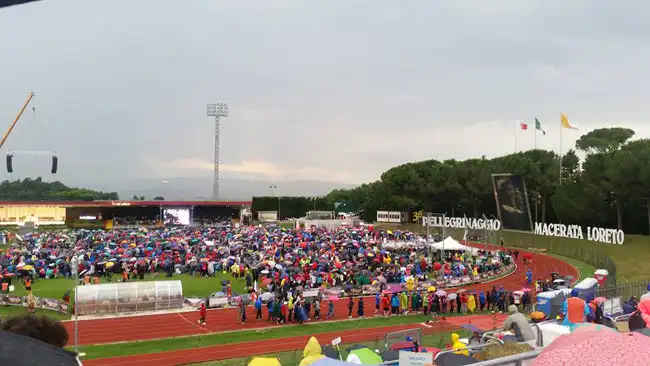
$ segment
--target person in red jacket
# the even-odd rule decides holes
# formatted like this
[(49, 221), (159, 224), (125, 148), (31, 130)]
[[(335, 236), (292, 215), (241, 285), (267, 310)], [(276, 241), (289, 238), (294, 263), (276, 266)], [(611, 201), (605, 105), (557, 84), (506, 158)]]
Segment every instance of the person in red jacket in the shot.
[(388, 316), (390, 313), (390, 301), (387, 294), (381, 300), (382, 307), (384, 312), (384, 316)]
[(206, 315), (207, 311), (206, 310), (206, 306), (204, 302), (200, 304), (200, 317), (198, 321), (198, 323), (202, 325), (206, 325), (205, 319), (206, 321)]

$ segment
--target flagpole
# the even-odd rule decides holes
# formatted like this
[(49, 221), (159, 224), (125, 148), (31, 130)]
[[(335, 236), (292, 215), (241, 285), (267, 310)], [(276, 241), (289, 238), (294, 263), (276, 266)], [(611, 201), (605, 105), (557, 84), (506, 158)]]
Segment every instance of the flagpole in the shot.
[(517, 152), (517, 141), (518, 127), (519, 129), (518, 123), (520, 122), (516, 122), (515, 127), (514, 144), (514, 149), (515, 155)]
[(561, 123), (560, 126), (560, 143), (559, 162), (559, 183), (561, 186), (562, 182), (562, 133), (563, 127)]
[(534, 138), (534, 148), (536, 151), (537, 147), (536, 141), (537, 131), (537, 122), (535, 121)]

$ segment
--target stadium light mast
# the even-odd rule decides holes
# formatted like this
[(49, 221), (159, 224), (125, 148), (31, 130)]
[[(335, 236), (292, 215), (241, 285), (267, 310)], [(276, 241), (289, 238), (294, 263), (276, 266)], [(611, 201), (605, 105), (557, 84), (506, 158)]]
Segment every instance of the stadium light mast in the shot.
[(220, 117), (227, 117), (229, 112), (228, 108), (228, 104), (224, 102), (218, 102), (213, 104), (207, 104), (207, 116), (215, 118), (215, 132), (214, 137), (215, 141), (214, 152), (214, 161), (213, 184), (213, 200), (219, 200), (219, 162), (220, 128)]

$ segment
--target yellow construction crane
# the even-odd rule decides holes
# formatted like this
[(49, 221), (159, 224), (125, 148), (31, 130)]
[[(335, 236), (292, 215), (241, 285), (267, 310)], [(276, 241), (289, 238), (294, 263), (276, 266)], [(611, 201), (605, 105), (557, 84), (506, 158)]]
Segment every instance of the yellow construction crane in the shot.
[(1, 150), (3, 146), (19, 120), (34, 96), (34, 92), (30, 92), (27, 99), (14, 120), (0, 141), (0, 148)]

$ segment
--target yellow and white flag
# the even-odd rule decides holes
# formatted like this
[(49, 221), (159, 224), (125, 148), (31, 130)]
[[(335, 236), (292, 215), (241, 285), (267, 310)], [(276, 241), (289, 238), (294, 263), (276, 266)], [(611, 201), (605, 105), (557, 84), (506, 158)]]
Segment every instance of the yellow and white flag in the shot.
[(567, 117), (563, 112), (561, 115), (561, 127), (566, 129), (570, 129), (577, 130), (578, 128), (571, 125)]

